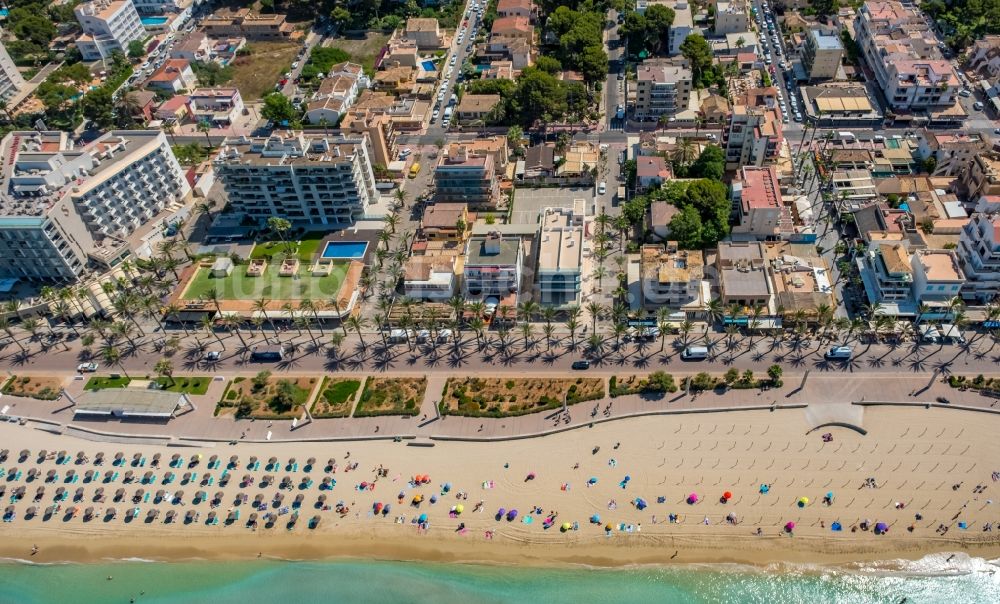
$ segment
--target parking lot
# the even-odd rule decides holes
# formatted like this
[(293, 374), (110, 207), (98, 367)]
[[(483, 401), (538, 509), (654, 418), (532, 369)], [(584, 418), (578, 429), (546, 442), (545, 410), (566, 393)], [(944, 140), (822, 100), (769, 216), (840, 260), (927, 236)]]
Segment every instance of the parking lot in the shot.
[(593, 186), (587, 187), (533, 188), (529, 187), (518, 187), (515, 194), (513, 210), (511, 214), (511, 223), (518, 224), (536, 224), (542, 211), (545, 207), (559, 207), (572, 208), (574, 199), (583, 199), (592, 200), (596, 194)]

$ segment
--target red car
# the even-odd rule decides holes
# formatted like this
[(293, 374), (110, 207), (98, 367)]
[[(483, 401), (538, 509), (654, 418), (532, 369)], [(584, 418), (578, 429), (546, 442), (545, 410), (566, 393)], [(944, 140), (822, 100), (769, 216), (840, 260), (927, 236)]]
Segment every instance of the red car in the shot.
[(283, 86), (287, 85), (288, 81), (288, 79), (286, 78), (284, 78), (278, 82), (282, 86)]

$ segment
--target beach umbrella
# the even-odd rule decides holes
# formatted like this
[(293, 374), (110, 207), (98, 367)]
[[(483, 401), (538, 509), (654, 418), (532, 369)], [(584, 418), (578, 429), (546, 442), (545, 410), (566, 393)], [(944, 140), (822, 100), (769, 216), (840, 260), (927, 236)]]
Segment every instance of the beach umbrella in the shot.
[(599, 514), (593, 514), (590, 518), (590, 522), (594, 524), (599, 524), (601, 523), (601, 519)]
[(789, 533), (791, 533), (795, 527), (795, 523), (790, 521), (784, 525), (784, 530)]
[(160, 512), (158, 509), (155, 508), (148, 511), (147, 518), (150, 519), (155, 519), (159, 516)]
[(613, 529), (612, 525), (609, 523), (605, 525), (604, 530), (608, 532), (612, 531)]
[(76, 475), (76, 471), (72, 469), (71, 469), (67, 471), (67, 472), (65, 480), (67, 482), (74, 480), (73, 479)]
[(1, 450), (0, 451), (0, 463), (4, 462), (7, 460), (9, 453), (9, 449), (3, 449)]
[(140, 488), (141, 489), (137, 489), (134, 495), (134, 500), (141, 500), (141, 499), (145, 493), (144, 489)]
[[(56, 470), (52, 469), (51, 469), (47, 472), (46, 477), (46, 482), (50, 482), (54, 480), (56, 476)], [(11, 471), (11, 475), (16, 473), (16, 468)]]
[(835, 494), (831, 491), (829, 492), (827, 492), (826, 497), (831, 500), (833, 499), (834, 495)]
[(116, 508), (112, 507), (110, 507), (106, 510), (105, 514), (105, 518), (108, 519), (112, 519), (117, 517), (117, 512)]
[(229, 463), (232, 467), (238, 465), (238, 456), (233, 454), (230, 458)]
[(109, 482), (113, 479), (114, 475), (114, 471), (112, 470), (107, 470), (104, 475), (104, 481)]
[(213, 475), (209, 472), (207, 472), (202, 476), (202, 480), (200, 481), (200, 485), (203, 486), (207, 486), (211, 480)]
[(214, 501), (217, 503), (221, 502), (223, 497), (224, 497), (224, 492), (222, 491), (218, 491), (214, 496)]
[(218, 514), (214, 511), (210, 511), (207, 515), (206, 520), (206, 524), (210, 524), (214, 522)]
[(61, 487), (60, 487), (56, 489), (55, 496), (54, 496), (57, 501), (65, 492), (65, 488)]
[(279, 505), (283, 500), (284, 496), (284, 494), (280, 493), (276, 493), (273, 499), (273, 501), (275, 505)]
[(191, 456), (189, 461), (189, 465), (193, 467), (194, 466), (195, 466), (200, 462), (202, 458), (202, 454), (199, 453)]
[(561, 531), (564, 532), (571, 530), (572, 526), (572, 524), (568, 522), (564, 522), (561, 526)]
[(835, 522), (831, 524), (831, 530), (834, 531), (840, 531), (842, 530), (842, 526), (840, 522)]
[(96, 474), (94, 470), (87, 470), (84, 475), (84, 480), (88, 482), (92, 481), (94, 479), (95, 475)]
[(120, 451), (115, 453), (114, 459), (116, 462), (120, 462), (124, 457), (124, 453)]
[(506, 513), (506, 509), (502, 507), (501, 507), (496, 514), (496, 519), (499, 520), (503, 517), (504, 517)]
[(35, 477), (39, 475), (40, 471), (36, 468), (32, 467), (34, 468), (29, 469), (27, 476), (27, 481), (31, 481), (35, 479)]
[(638, 497), (635, 501), (635, 505), (638, 510), (642, 510), (646, 508), (647, 506), (646, 502), (642, 499)]
[(166, 493), (164, 489), (160, 489), (156, 491), (155, 495), (155, 499), (157, 500), (161, 500), (165, 497)]
[(123, 481), (126, 483), (131, 483), (134, 477), (134, 472), (130, 470), (124, 474)]
[(31, 506), (26, 510), (25, 515), (25, 519), (30, 519), (34, 517), (37, 513), (37, 507), (35, 506)]
[(257, 513), (251, 513), (247, 520), (247, 526), (251, 526), (255, 525), (257, 521), (258, 515)]
[(442, 487), (442, 491), (443, 493), (447, 493), (451, 490), (452, 486), (451, 483), (445, 483)]
[(598, 483), (598, 479), (595, 477), (590, 477), (587, 484), (594, 485)]
[(517, 509), (513, 509), (508, 512), (506, 517), (508, 521), (512, 521), (517, 517), (518, 513)]
[(47, 456), (48, 452), (44, 449), (43, 449), (39, 451), (37, 459), (39, 463), (43, 462)]
[(317, 461), (315, 457), (309, 457), (307, 461), (307, 467), (312, 467), (316, 464), (316, 460)]
[(213, 455), (209, 457), (209, 462), (208, 462), (210, 466), (215, 464), (218, 460), (218, 455)]
[(391, 507), (391, 504), (387, 503), (384, 506), (382, 511), (383, 515), (387, 515), (390, 511)]
[(723, 499), (727, 500), (731, 499), (733, 495), (732, 494), (730, 491), (725, 491), (723, 494)]
[(534, 480), (536, 476), (534, 472), (529, 472), (526, 477), (525, 480), (526, 481)]
[(84, 488), (82, 487), (78, 487), (74, 494), (74, 501), (78, 501), (82, 499), (84, 494)]
[(423, 523), (427, 522), (427, 518), (428, 520), (427, 514), (421, 514), (418, 518), (418, 523)]
[(179, 490), (175, 492), (174, 497), (174, 503), (180, 503), (182, 500), (185, 493), (183, 490)]
[(192, 475), (190, 472), (186, 472), (182, 477), (182, 482), (185, 483), (189, 482), (191, 479)]
[(153, 477), (153, 473), (150, 471), (146, 471), (143, 476), (141, 481), (145, 484), (147, 484), (151, 482)]
[(30, 456), (30, 452), (28, 449), (24, 449), (20, 451), (19, 456), (19, 462), (23, 462)]
[(321, 520), (321, 516), (315, 515), (317, 516), (312, 517), (309, 522), (308, 525), (310, 529), (314, 529), (319, 526)]
[(809, 499), (806, 497), (802, 497), (798, 500), (797, 504), (800, 508), (804, 507), (809, 504)]
[(463, 513), (464, 509), (464, 505), (460, 504), (459, 504), (454, 507), (455, 514), (459, 514)]
[(318, 497), (318, 501), (320, 504), (325, 503), (326, 499), (327, 501), (327, 496), (326, 494), (322, 494)]
[(278, 461), (276, 457), (273, 456), (268, 459), (267, 465), (269, 466), (273, 466), (278, 463), (276, 462)]
[(375, 514), (379, 514), (383, 508), (383, 504), (380, 502), (375, 502), (373, 505), (373, 509)]
[(150, 464), (154, 467), (158, 467), (159, 466), (159, 462), (162, 456), (160, 453), (155, 453)]
[(435, 504), (438, 500), (438, 498), (436, 494), (432, 494), (430, 498), (430, 502), (431, 504)]
[(687, 498), (687, 500), (686, 500), (688, 504), (694, 504), (698, 502), (698, 495), (695, 493), (691, 493)]
[(117, 489), (113, 500), (117, 502), (121, 501), (124, 496), (126, 490), (122, 488), (118, 488), (120, 489)]
[(82, 451), (78, 451), (76, 455), (76, 459), (81, 460), (85, 457), (85, 455), (84, 451), (80, 450)]
[(875, 526), (875, 534), (883, 534), (888, 531), (889, 527), (886, 523), (882, 522), (878, 522)]
[(92, 518), (94, 510), (94, 508), (92, 507), (87, 507), (84, 512), (84, 520), (87, 521)]
[(412, 503), (416, 505), (421, 503), (423, 500), (423, 496), (419, 494), (413, 497)]
[(98, 452), (95, 457), (94, 462), (95, 465), (101, 465), (103, 462), (105, 456), (104, 452)]
[(174, 453), (171, 457), (171, 462), (170, 462), (172, 466), (178, 463), (180, 459), (180, 454)]
[(103, 499), (104, 495), (104, 490), (106, 490), (102, 487), (100, 487), (96, 489), (93, 497), (93, 501), (99, 501)]
[(196, 510), (190, 509), (186, 512), (185, 517), (185, 523), (192, 523), (194, 520), (196, 514)]
[(132, 460), (132, 465), (135, 466), (139, 464), (141, 460), (141, 453), (138, 453), (138, 452), (133, 455)]
[(43, 497), (45, 492), (45, 487), (43, 486), (39, 486), (36, 490), (35, 496), (35, 501), (37, 501)]

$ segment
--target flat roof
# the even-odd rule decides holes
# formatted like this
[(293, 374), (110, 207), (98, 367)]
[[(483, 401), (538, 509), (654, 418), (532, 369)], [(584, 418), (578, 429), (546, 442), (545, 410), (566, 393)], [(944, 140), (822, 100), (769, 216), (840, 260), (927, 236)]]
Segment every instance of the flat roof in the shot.
[(838, 35), (822, 31), (823, 30), (813, 29), (809, 33), (818, 49), (825, 50), (843, 50), (843, 46)]
[(178, 407), (185, 403), (184, 394), (150, 389), (122, 388), (87, 391), (76, 397), (75, 414), (90, 415), (114, 415), (124, 417), (170, 417)]
[(539, 270), (546, 271), (579, 271), (582, 263), (583, 225), (575, 224), (570, 210), (549, 209), (545, 210), (542, 220), (541, 242), (539, 248)]
[(474, 235), (470, 240), (465, 266), (492, 265), (513, 265), (517, 263), (520, 247), (520, 237), (501, 237), (498, 243), (499, 253), (486, 253), (486, 243), (489, 236)]
[(935, 281), (962, 281), (964, 278), (958, 267), (957, 263), (951, 253), (946, 251), (926, 250), (922, 250), (917, 253), (917, 257), (925, 270), (928, 280)]

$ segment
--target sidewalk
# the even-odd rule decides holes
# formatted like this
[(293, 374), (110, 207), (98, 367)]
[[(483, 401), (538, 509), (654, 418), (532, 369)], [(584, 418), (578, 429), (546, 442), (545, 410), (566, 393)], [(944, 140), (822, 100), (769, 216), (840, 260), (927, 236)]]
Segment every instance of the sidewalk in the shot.
[[(185, 439), (266, 441), (269, 432), (272, 441), (303, 440), (388, 438), (402, 436), (483, 439), (509, 438), (585, 426), (597, 421), (605, 421), (643, 414), (716, 411), (791, 405), (796, 406), (827, 403), (878, 402), (933, 403), (936, 397), (946, 397), (952, 406), (964, 406), (1000, 412), (996, 400), (971, 391), (958, 391), (939, 381), (928, 387), (931, 374), (893, 378), (882, 376), (860, 376), (848, 379), (843, 376), (809, 376), (802, 387), (803, 374), (784, 375), (785, 384), (781, 389), (765, 391), (756, 389), (690, 394), (681, 391), (664, 395), (631, 395), (581, 403), (568, 407), (568, 417), (559, 409), (517, 417), (496, 419), (447, 416), (437, 419), (433, 406), (439, 400), (446, 376), (430, 376), (420, 414), (409, 417), (375, 417), (313, 420), (293, 430), (291, 421), (256, 421), (214, 416), (215, 401), (222, 397), (225, 381), (214, 382), (206, 395), (193, 397), (197, 410), (182, 413), (168, 424), (107, 421), (73, 421), (72, 408), (66, 400), (51, 402), (3, 396), (3, 405), (9, 405), (8, 414), (66, 425), (70, 424), (99, 432), (131, 436), (168, 434)], [(77, 381), (66, 387), (72, 393), (82, 389), (82, 381)]]

